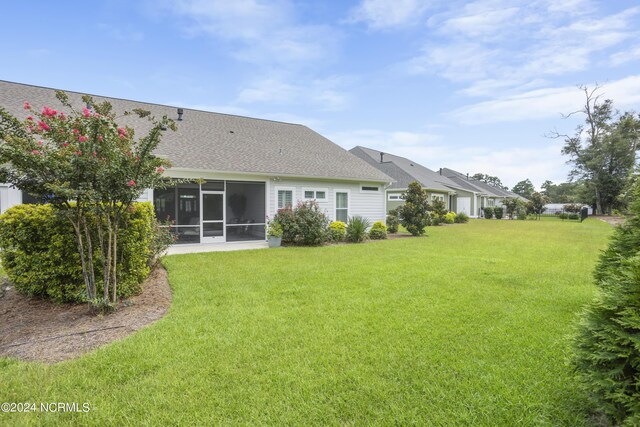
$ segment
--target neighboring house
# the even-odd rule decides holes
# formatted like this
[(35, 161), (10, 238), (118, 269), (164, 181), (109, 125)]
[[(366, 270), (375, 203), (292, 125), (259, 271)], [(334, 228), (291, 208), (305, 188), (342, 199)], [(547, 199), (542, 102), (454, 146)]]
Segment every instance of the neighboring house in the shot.
[[(374, 167), (303, 125), (293, 124), (119, 99), (94, 96), (96, 102), (108, 100), (119, 114), (137, 108), (151, 111), (156, 117), (167, 116), (177, 121), (178, 131), (166, 131), (156, 154), (171, 161), (173, 166), (164, 173), (169, 177), (193, 179), (194, 182), (163, 190), (146, 190), (141, 199), (153, 202), (158, 219), (175, 221), (173, 228), (180, 243), (208, 243), (265, 240), (265, 217), (274, 215), (278, 209), (296, 205), (296, 201), (315, 200), (331, 219), (345, 221), (353, 215), (361, 215), (373, 221), (386, 220), (385, 189), (392, 179)], [(21, 120), (29, 114), (22, 108), (25, 100), (40, 108), (45, 105), (57, 109), (61, 108), (53, 89), (9, 82), (0, 81), (0, 105)], [(9, 186), (0, 186), (0, 211), (27, 200), (28, 196)], [(149, 127), (148, 123), (133, 116), (127, 116), (118, 121), (135, 129), (138, 136), (145, 134)], [(81, 106), (81, 93), (67, 92), (73, 105)]]
[(476, 214), (471, 216), (482, 217), (484, 207), (502, 206), (505, 198), (516, 198), (526, 202), (527, 199), (517, 194), (510, 191), (501, 189), (481, 181), (470, 178), (468, 174), (463, 174), (454, 170), (446, 168), (441, 168), (440, 173), (454, 182), (458, 185), (468, 190), (472, 195), (469, 200), (458, 200), (459, 203), (470, 204), (470, 210)]
[(386, 189), (387, 211), (395, 208), (403, 204), (402, 194), (411, 182), (416, 181), (428, 192), (431, 200), (444, 200), (447, 209), (458, 213), (462, 212), (472, 217), (476, 216), (471, 200), (474, 195), (474, 191), (478, 192), (479, 190), (458, 184), (440, 173), (431, 170), (409, 159), (361, 146), (357, 146), (349, 151), (394, 179), (394, 182)]

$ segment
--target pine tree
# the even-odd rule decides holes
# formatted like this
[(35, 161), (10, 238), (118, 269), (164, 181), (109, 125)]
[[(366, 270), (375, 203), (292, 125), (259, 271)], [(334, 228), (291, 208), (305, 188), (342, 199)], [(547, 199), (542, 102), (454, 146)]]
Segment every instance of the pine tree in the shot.
[(577, 371), (587, 391), (593, 397), (598, 410), (604, 412), (615, 424), (632, 425), (640, 425), (640, 186), (635, 187), (635, 202), (632, 209), (635, 216), (617, 229), (608, 247), (602, 254), (594, 276), (598, 292), (593, 302), (589, 304), (582, 315), (574, 345), (575, 354), (574, 359)]

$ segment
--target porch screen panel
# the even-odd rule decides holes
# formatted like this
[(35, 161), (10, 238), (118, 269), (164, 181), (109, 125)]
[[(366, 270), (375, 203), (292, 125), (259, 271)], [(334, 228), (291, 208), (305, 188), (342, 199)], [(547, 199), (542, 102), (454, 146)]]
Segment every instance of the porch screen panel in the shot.
[(265, 240), (265, 217), (266, 213), (265, 192), (265, 182), (239, 182), (227, 181), (226, 186), (226, 241), (240, 241)]

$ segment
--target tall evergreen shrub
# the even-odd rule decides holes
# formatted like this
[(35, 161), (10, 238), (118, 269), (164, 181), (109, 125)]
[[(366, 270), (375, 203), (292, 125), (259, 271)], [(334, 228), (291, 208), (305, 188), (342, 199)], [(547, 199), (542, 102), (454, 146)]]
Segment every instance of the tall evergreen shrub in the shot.
[(602, 253), (594, 276), (598, 292), (596, 297), (586, 308), (581, 317), (574, 343), (574, 364), (586, 390), (590, 395), (597, 411), (605, 413), (614, 424), (640, 426), (640, 186), (635, 189), (636, 200), (632, 209), (635, 216), (616, 230), (607, 249)]

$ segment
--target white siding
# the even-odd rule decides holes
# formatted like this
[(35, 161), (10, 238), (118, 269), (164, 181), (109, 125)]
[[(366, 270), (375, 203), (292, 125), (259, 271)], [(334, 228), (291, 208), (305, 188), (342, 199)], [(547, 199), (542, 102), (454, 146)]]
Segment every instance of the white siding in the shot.
[(12, 206), (17, 205), (22, 203), (22, 192), (19, 190), (6, 184), (0, 184), (0, 212), (2, 213)]
[[(289, 189), (293, 189), (294, 206), (298, 201), (304, 200), (304, 190), (318, 189), (319, 190), (327, 191), (327, 201), (318, 203), (331, 220), (335, 220), (335, 196), (336, 190), (348, 190), (349, 194), (349, 216), (360, 215), (367, 218), (372, 222), (377, 221), (386, 221), (385, 208), (386, 204), (384, 186), (382, 183), (369, 183), (339, 182), (283, 179), (275, 182), (271, 182), (268, 189), (267, 206), (267, 215), (272, 218), (277, 211), (277, 188)], [(380, 191), (370, 193), (361, 191), (361, 185), (379, 186)]]

